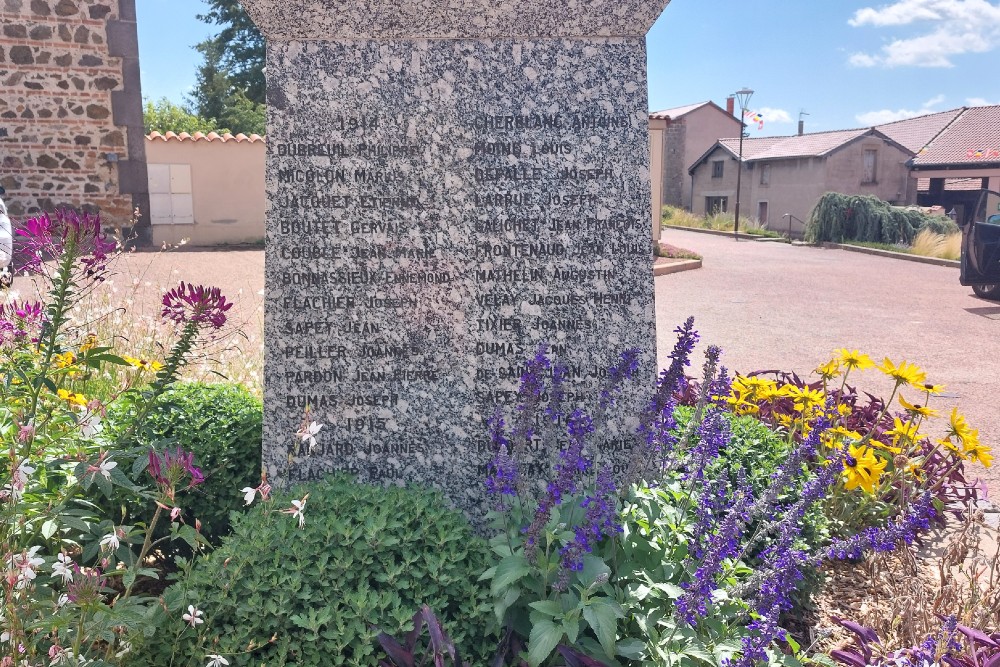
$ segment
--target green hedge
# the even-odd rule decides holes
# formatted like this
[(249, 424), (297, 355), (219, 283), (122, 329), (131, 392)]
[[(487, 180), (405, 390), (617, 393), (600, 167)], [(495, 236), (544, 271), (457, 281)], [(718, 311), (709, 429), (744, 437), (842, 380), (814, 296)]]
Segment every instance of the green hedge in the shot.
[[(246, 514), (234, 514), (233, 531), (216, 551), (196, 563), (188, 580), (169, 588), (164, 597), (174, 610), (159, 633), (135, 652), (145, 667), (168, 666), (172, 650), (187, 658), (213, 653), (225, 655), (232, 665), (302, 666), (363, 665), (377, 666), (376, 627), (398, 637), (411, 629), (413, 615), (423, 603), (431, 606), (458, 647), (478, 658), (473, 664), (484, 664), (498, 642), (492, 630), (487, 585), (476, 580), (487, 567), (488, 549), (460, 513), (447, 507), (441, 494), (421, 489), (371, 487), (337, 476), (278, 495), (271, 510), (258, 501)], [(191, 603), (204, 613), (201, 639), (180, 617)], [(295, 518), (279, 511), (309, 492), (302, 529)]]
[[(203, 535), (215, 545), (229, 530), (229, 513), (244, 506), (240, 488), (258, 485), (260, 477), (263, 406), (261, 402), (240, 385), (196, 383), (178, 383), (163, 395), (155, 408), (135, 430), (132, 443), (142, 450), (152, 447), (159, 451), (178, 447), (194, 453), (195, 464), (200, 467), (205, 477), (205, 482), (193, 490), (178, 495), (178, 502), (184, 511), (185, 520), (193, 525), (195, 517), (201, 521)], [(113, 433), (125, 433), (136, 412), (135, 405), (126, 400), (116, 405), (109, 416)], [(131, 518), (145, 521), (151, 516), (152, 508), (129, 506)]]
[(911, 244), (917, 233), (926, 227), (937, 233), (946, 234), (957, 232), (959, 228), (950, 219), (927, 215), (918, 210), (895, 207), (871, 195), (850, 195), (828, 192), (820, 198), (810, 215), (805, 227), (805, 240), (811, 243), (856, 241), (891, 244)]

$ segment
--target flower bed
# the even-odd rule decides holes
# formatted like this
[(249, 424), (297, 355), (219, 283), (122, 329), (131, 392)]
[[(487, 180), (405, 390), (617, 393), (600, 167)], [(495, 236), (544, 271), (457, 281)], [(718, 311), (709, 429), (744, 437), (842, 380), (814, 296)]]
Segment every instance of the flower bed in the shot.
[[(206, 390), (173, 387), (191, 355), (224, 334), (231, 303), (215, 288), (181, 284), (162, 295), (162, 324), (175, 332), (162, 359), (125, 357), (69, 314), (106, 277), (116, 246), (93, 217), (65, 213), (33, 219), (18, 234), (25, 269), (47, 282), (45, 303), (6, 303), (1, 314), (0, 432), (7, 455), (0, 466), (4, 582), (0, 582), (0, 667), (71, 664), (151, 665), (410, 664), (610, 665), (884, 664), (995, 664), (995, 587), (979, 585), (988, 557), (962, 558), (980, 533), (967, 466), (992, 464), (990, 451), (958, 411), (938, 416), (931, 402), (940, 391), (911, 363), (873, 360), (856, 350), (838, 350), (809, 383), (791, 375), (729, 375), (718, 347), (708, 346), (699, 380), (687, 376), (698, 336), (690, 319), (678, 328), (676, 344), (638, 422), (626, 474), (612, 476), (599, 455), (608, 430), (603, 415), (637, 371), (637, 350), (624, 350), (613, 362), (594, 415), (566, 403), (566, 369), (543, 347), (527, 362), (516, 405), (499, 407), (482, 434), (495, 453), (481, 491), (493, 498), (491, 540), (481, 540), (439, 495), (417, 489), (386, 492), (342, 478), (280, 491), (229, 462), (259, 457), (259, 403), (237, 396), (217, 420), (244, 435), (228, 441), (220, 458), (198, 436), (214, 433), (209, 423), (196, 434), (169, 424)], [(911, 605), (884, 600), (881, 614), (863, 611), (840, 621), (841, 643), (814, 643), (799, 620), (813, 606), (825, 572), (869, 572), (873, 578), (912, 560), (918, 536), (958, 515), (964, 527), (946, 567), (936, 594), (909, 575)], [(542, 489), (528, 485), (520, 473), (524, 449), (541, 443), (552, 454), (550, 482)], [(288, 447), (307, 456), (323, 427), (307, 410)], [(869, 371), (891, 378), (893, 389), (884, 401), (854, 389)], [(945, 422), (944, 437), (925, 438), (928, 422)], [(227, 517), (227, 498), (251, 507)], [(260, 549), (261, 539), (280, 548)]]

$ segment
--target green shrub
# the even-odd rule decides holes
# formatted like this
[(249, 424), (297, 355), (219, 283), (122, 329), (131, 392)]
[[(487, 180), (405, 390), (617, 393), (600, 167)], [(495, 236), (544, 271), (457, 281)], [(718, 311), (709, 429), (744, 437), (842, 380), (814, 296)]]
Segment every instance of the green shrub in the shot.
[[(182, 506), (186, 522), (193, 525), (195, 517), (202, 522), (202, 534), (214, 545), (229, 531), (229, 513), (244, 506), (240, 489), (258, 484), (261, 468), (262, 402), (240, 385), (193, 383), (178, 383), (163, 395), (155, 408), (132, 437), (140, 452), (151, 447), (161, 451), (178, 447), (195, 454), (195, 462), (205, 475), (205, 482), (193, 493), (187, 495)], [(135, 410), (135, 402), (122, 402), (108, 415), (114, 432), (125, 433)], [(147, 522), (152, 510), (144, 505), (127, 508), (136, 518)]]
[[(828, 192), (820, 198), (810, 215), (805, 228), (805, 240), (811, 243), (857, 241), (892, 244), (911, 244), (916, 234), (926, 226), (933, 229), (945, 227), (938, 216), (929, 216), (917, 209), (907, 209), (893, 206), (871, 195), (850, 195)], [(952, 231), (956, 230), (952, 224)]]
[[(169, 589), (164, 597), (173, 613), (148, 646), (136, 647), (137, 659), (145, 666), (169, 665), (171, 650), (186, 658), (207, 654), (224, 654), (232, 665), (302, 666), (377, 665), (377, 629), (398, 637), (411, 628), (413, 614), (424, 604), (432, 608), (455, 643), (483, 665), (498, 643), (489, 630), (488, 586), (476, 580), (487, 567), (488, 549), (459, 512), (447, 508), (441, 494), (421, 489), (382, 488), (358, 484), (343, 477), (334, 477), (279, 494), (273, 503), (259, 503), (243, 514), (235, 514), (231, 534), (223, 539), (221, 547), (196, 563), (189, 577)], [(308, 492), (304, 527), (281, 510)], [(180, 617), (190, 603), (203, 612), (204, 624), (193, 630)]]
[(960, 232), (959, 226), (950, 218), (942, 216), (929, 216), (920, 231), (926, 229), (936, 234), (946, 236)]

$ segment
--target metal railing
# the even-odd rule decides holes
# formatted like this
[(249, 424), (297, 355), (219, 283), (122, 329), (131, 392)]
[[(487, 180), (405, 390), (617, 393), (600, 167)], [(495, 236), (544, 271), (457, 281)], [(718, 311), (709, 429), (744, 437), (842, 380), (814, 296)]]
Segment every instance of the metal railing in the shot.
[(803, 230), (803, 234), (804, 232), (806, 223), (798, 217), (787, 213), (782, 216), (783, 219), (788, 217), (788, 230), (787, 234), (790, 240), (792, 236), (792, 221), (795, 220), (802, 224)]

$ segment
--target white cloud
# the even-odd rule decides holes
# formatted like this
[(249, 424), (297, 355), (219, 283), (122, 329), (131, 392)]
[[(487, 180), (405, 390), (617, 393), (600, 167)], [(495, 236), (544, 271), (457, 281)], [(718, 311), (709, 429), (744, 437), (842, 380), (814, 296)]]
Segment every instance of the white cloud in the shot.
[(766, 123), (791, 123), (792, 121), (788, 112), (782, 109), (778, 109), (767, 107), (763, 107), (757, 110), (763, 117)]
[(989, 106), (1000, 105), (1000, 101), (990, 101), (984, 98), (978, 97), (971, 97), (966, 99), (966, 104), (969, 106)]
[(895, 110), (885, 109), (861, 113), (855, 116), (856, 120), (863, 126), (872, 126), (906, 119), (935, 112), (934, 108), (946, 100), (944, 95), (938, 95), (922, 103), (921, 108), (915, 110), (907, 109), (901, 109)]
[(853, 53), (849, 59), (850, 64), (859, 67), (872, 67), (880, 65), (886, 67), (912, 66), (927, 67), (953, 67), (952, 57), (966, 53), (985, 53), (1000, 47), (1000, 5), (984, 0), (899, 0), (877, 8), (868, 7), (857, 10), (848, 23), (855, 27), (871, 26), (876, 27), (918, 25), (932, 22), (922, 33), (912, 37), (894, 39), (877, 53)]

